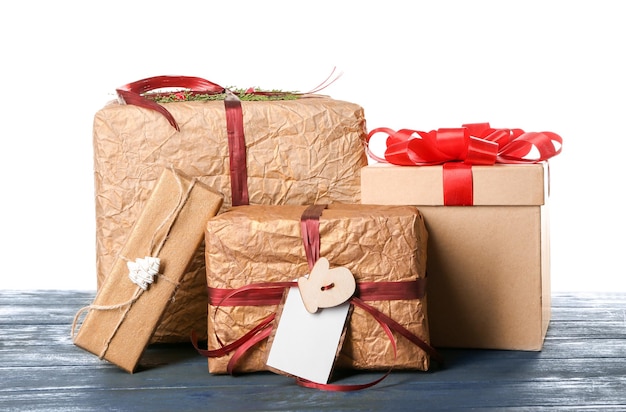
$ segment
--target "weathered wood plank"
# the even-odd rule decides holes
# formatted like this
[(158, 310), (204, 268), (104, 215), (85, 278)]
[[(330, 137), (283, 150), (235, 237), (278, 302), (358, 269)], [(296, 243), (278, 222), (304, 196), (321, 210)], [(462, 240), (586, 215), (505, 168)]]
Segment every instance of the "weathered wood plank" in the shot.
[[(35, 366), (26, 367), (20, 366), (6, 367), (2, 370), (10, 375), (12, 379), (0, 382), (0, 392), (15, 390), (24, 390), (31, 387), (46, 387), (52, 384), (47, 373), (54, 371), (56, 377), (63, 377), (62, 386), (80, 386), (85, 389), (102, 390), (109, 389), (112, 382), (127, 388), (142, 388), (148, 380), (151, 385), (166, 388), (174, 385), (181, 388), (194, 387), (201, 383), (209, 382), (216, 385), (231, 384), (244, 386), (255, 383), (251, 375), (233, 377), (208, 374), (206, 361), (193, 358), (174, 360), (170, 358), (132, 375), (122, 371), (108, 364), (95, 362), (91, 365)], [(587, 379), (602, 379), (620, 376), (625, 379), (626, 359), (616, 359), (610, 362), (601, 362), (602, 367), (598, 368), (598, 361), (594, 359), (575, 359), (565, 363), (560, 359), (538, 360), (532, 363), (525, 359), (476, 359), (466, 356), (461, 358), (456, 358), (453, 363), (444, 369), (428, 372), (402, 371), (398, 370), (393, 372), (394, 379), (388, 379), (378, 386), (388, 386), (396, 379), (402, 378), (402, 382), (407, 385), (416, 382), (459, 384), (477, 382), (519, 382), (520, 380), (549, 381), (557, 377), (562, 380), (572, 381), (583, 377)], [(382, 373), (364, 372), (342, 375), (336, 382), (353, 382), (359, 380), (364, 382), (378, 378)], [(265, 379), (262, 384), (272, 383), (272, 379)]]
[[(90, 360), (96, 356), (72, 346), (69, 325), (4, 325), (2, 329), (3, 337), (0, 352), (3, 366), (15, 366), (25, 362), (35, 362), (38, 358), (42, 367), (51, 364), (91, 364)], [(550, 329), (541, 352), (509, 351), (474, 351), (474, 357), (497, 357), (503, 359), (526, 359), (530, 360), (551, 358), (556, 359), (585, 358), (626, 358), (626, 335), (610, 332), (612, 328), (589, 328), (572, 326), (568, 323), (556, 324)], [(151, 360), (169, 353), (190, 357), (199, 356), (188, 343), (179, 345), (152, 345), (142, 359), (142, 364), (150, 364)], [(446, 350), (447, 357), (454, 356), (455, 350)], [(590, 330), (589, 334), (585, 335), (585, 330)]]
[[(75, 308), (91, 302), (95, 296), (95, 291), (87, 290), (75, 290), (71, 291), (63, 290), (2, 290), (0, 293), (0, 306), (5, 305), (15, 306), (18, 305), (25, 305), (29, 306), (38, 305), (57, 305), (61, 306), (76, 305)], [(626, 308), (626, 295), (622, 294), (604, 293), (590, 293), (580, 292), (578, 293), (561, 293), (553, 295), (552, 300), (552, 304), (553, 308), (606, 308), (613, 309)]]
[(65, 290), (2, 290), (0, 293), (0, 306), (7, 305), (12, 307), (21, 305), (32, 306), (62, 306), (67, 307), (72, 306), (76, 308), (90, 303), (95, 296), (95, 291), (85, 290), (75, 290), (71, 291)]
[(588, 379), (580, 378), (566, 381), (556, 380), (511, 381), (439, 382), (420, 381), (401, 374), (396, 374), (380, 385), (364, 391), (350, 393), (317, 391), (295, 386), (287, 378), (269, 375), (248, 376), (236, 385), (225, 381), (239, 378), (223, 377), (222, 384), (214, 384), (210, 381), (197, 384), (193, 387), (173, 388), (146, 385), (140, 388), (128, 388), (112, 382), (105, 391), (87, 389), (82, 386), (73, 387), (52, 385), (36, 390), (19, 390), (12, 393), (12, 398), (4, 402), (0, 398), (0, 406), (7, 410), (13, 405), (19, 405), (22, 410), (64, 410), (69, 407), (78, 410), (140, 410), (160, 411), (189, 410), (325, 410), (439, 410), (519, 408), (529, 407), (544, 408), (560, 406), (572, 408), (583, 406), (601, 409), (607, 406), (626, 406), (626, 400), (623, 395), (624, 379), (601, 378)]
[[(189, 345), (151, 345), (142, 360), (143, 369), (132, 375), (74, 346), (70, 336), (70, 326), (76, 310), (92, 301), (94, 293), (89, 291), (0, 291), (0, 410), (35, 411), (149, 410), (155, 411), (192, 410), (360, 410), (500, 410), (529, 411), (626, 410), (626, 296), (611, 294), (560, 294), (553, 297), (553, 319), (542, 352), (442, 349), (447, 365), (428, 372), (395, 371), (381, 383), (367, 390), (356, 392), (327, 392), (298, 387), (291, 378), (268, 373), (232, 377), (210, 375), (205, 360)], [(337, 383), (368, 382), (381, 376), (382, 371), (352, 374)]]
[(72, 322), (74, 314), (69, 312), (67, 306), (59, 306), (61, 305), (50, 306), (32, 305), (34, 306), (18, 305), (11, 307), (7, 305), (0, 307), (0, 325), (8, 325), (17, 323), (19, 325), (66, 325), (68, 328)]

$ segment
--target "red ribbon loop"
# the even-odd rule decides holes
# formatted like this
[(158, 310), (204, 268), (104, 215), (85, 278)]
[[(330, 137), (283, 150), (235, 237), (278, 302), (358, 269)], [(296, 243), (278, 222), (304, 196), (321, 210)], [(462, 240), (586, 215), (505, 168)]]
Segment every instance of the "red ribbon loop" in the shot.
[[(465, 124), (460, 128), (443, 128), (428, 132), (406, 129), (395, 131), (388, 128), (377, 128), (370, 131), (367, 138), (368, 154), (377, 161), (399, 165), (423, 166), (441, 164), (454, 161), (463, 162), (473, 165), (488, 165), (498, 163), (534, 163), (546, 160), (559, 154), (561, 150), (562, 138), (554, 132), (525, 132), (520, 129), (492, 129), (488, 123)], [(387, 134), (385, 157), (376, 156), (369, 148), (369, 143), (372, 137), (380, 133)]]
[[(562, 137), (552, 132), (525, 132), (520, 129), (494, 129), (487, 123), (464, 124), (461, 128), (443, 128), (428, 132), (406, 129), (395, 131), (388, 128), (377, 128), (369, 132), (366, 142), (366, 149), (370, 157), (378, 162), (404, 166), (418, 166), (443, 165), (444, 195), (444, 205), (452, 206), (473, 205), (472, 174), (471, 165), (482, 165), (528, 163), (537, 163), (546, 160), (561, 153)], [(371, 138), (377, 134), (387, 134), (386, 149), (383, 158), (377, 155), (369, 149)]]
[(182, 88), (187, 89), (193, 92), (211, 94), (219, 94), (225, 92), (225, 88), (203, 78), (187, 76), (156, 76), (129, 83), (115, 90), (126, 104), (130, 104), (156, 111), (162, 114), (177, 131), (180, 131), (178, 124), (169, 111), (159, 104), (143, 96), (145, 92), (166, 88)]

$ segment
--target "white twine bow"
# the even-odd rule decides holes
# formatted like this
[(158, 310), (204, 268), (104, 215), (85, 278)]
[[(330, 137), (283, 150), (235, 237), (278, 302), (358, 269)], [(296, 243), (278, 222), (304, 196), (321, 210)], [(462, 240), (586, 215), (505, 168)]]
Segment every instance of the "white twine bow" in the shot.
[(128, 276), (131, 281), (145, 291), (148, 287), (148, 286), (154, 282), (154, 277), (159, 273), (160, 259), (156, 257), (147, 256), (142, 259), (138, 258), (134, 261), (128, 261), (127, 266), (129, 270)]

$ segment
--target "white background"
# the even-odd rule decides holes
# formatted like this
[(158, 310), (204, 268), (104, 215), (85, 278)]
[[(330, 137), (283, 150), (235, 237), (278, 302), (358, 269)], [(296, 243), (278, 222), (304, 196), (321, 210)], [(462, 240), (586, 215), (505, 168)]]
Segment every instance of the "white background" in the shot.
[(163, 74), (200, 76), (226, 87), (257, 87), (299, 91), (312, 90), (336, 66), (344, 75), (323, 93), (363, 105), (369, 128), (382, 127), (428, 130), (476, 122), (490, 122), (492, 126), (559, 133), (564, 139), (563, 152), (551, 160), (552, 285), (554, 291), (626, 291), (624, 256), (626, 225), (623, 211), (626, 110), (626, 65), (624, 58), (626, 30), (620, 1), (445, 1), (219, 1), (36, 1), (4, 1), (0, 7), (1, 80), (0, 113), (0, 172), (1, 202), (0, 288), (91, 289), (96, 288), (93, 185), (91, 137), (93, 114), (114, 96), (115, 88), (134, 80)]

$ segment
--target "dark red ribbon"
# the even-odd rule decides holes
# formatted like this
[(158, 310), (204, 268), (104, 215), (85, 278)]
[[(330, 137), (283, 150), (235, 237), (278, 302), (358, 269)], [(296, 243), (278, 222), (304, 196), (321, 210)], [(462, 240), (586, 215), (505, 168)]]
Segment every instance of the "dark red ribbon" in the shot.
[[(296, 287), (298, 282), (267, 282), (247, 285), (236, 289), (229, 289), (208, 287), (209, 305), (219, 307), (248, 306), (271, 306), (280, 304), (286, 287)], [(426, 279), (421, 278), (409, 281), (387, 282), (357, 282), (356, 296), (365, 301), (404, 300), (420, 299), (424, 297), (426, 283)]]
[(129, 83), (116, 89), (117, 94), (125, 103), (134, 105), (159, 112), (167, 119), (171, 126), (180, 131), (178, 124), (169, 111), (163, 106), (143, 96), (145, 92), (166, 88), (184, 88), (197, 93), (214, 94), (218, 94), (225, 93), (225, 88), (203, 78), (187, 76), (156, 76)]
[[(371, 158), (379, 162), (405, 166), (418, 166), (443, 165), (444, 195), (444, 205), (453, 206), (473, 205), (472, 171), (470, 166), (477, 165), (536, 163), (545, 161), (561, 152), (562, 138), (553, 132), (525, 132), (520, 129), (494, 129), (487, 123), (466, 124), (459, 128), (443, 128), (427, 132), (408, 129), (394, 130), (387, 128), (376, 128), (369, 132), (366, 143), (367, 151)], [(377, 156), (369, 148), (370, 140), (377, 134), (387, 134), (384, 157)]]
[(224, 101), (226, 116), (228, 142), (231, 185), (232, 206), (249, 205), (249, 195), (247, 181), (247, 163), (246, 146), (243, 122), (243, 112), (240, 99), (232, 93), (228, 93)]
[(309, 270), (312, 270), (315, 263), (320, 258), (320, 243), (319, 220), (323, 212), (327, 207), (327, 205), (311, 205), (306, 208), (301, 217), (301, 234), (309, 268)]

